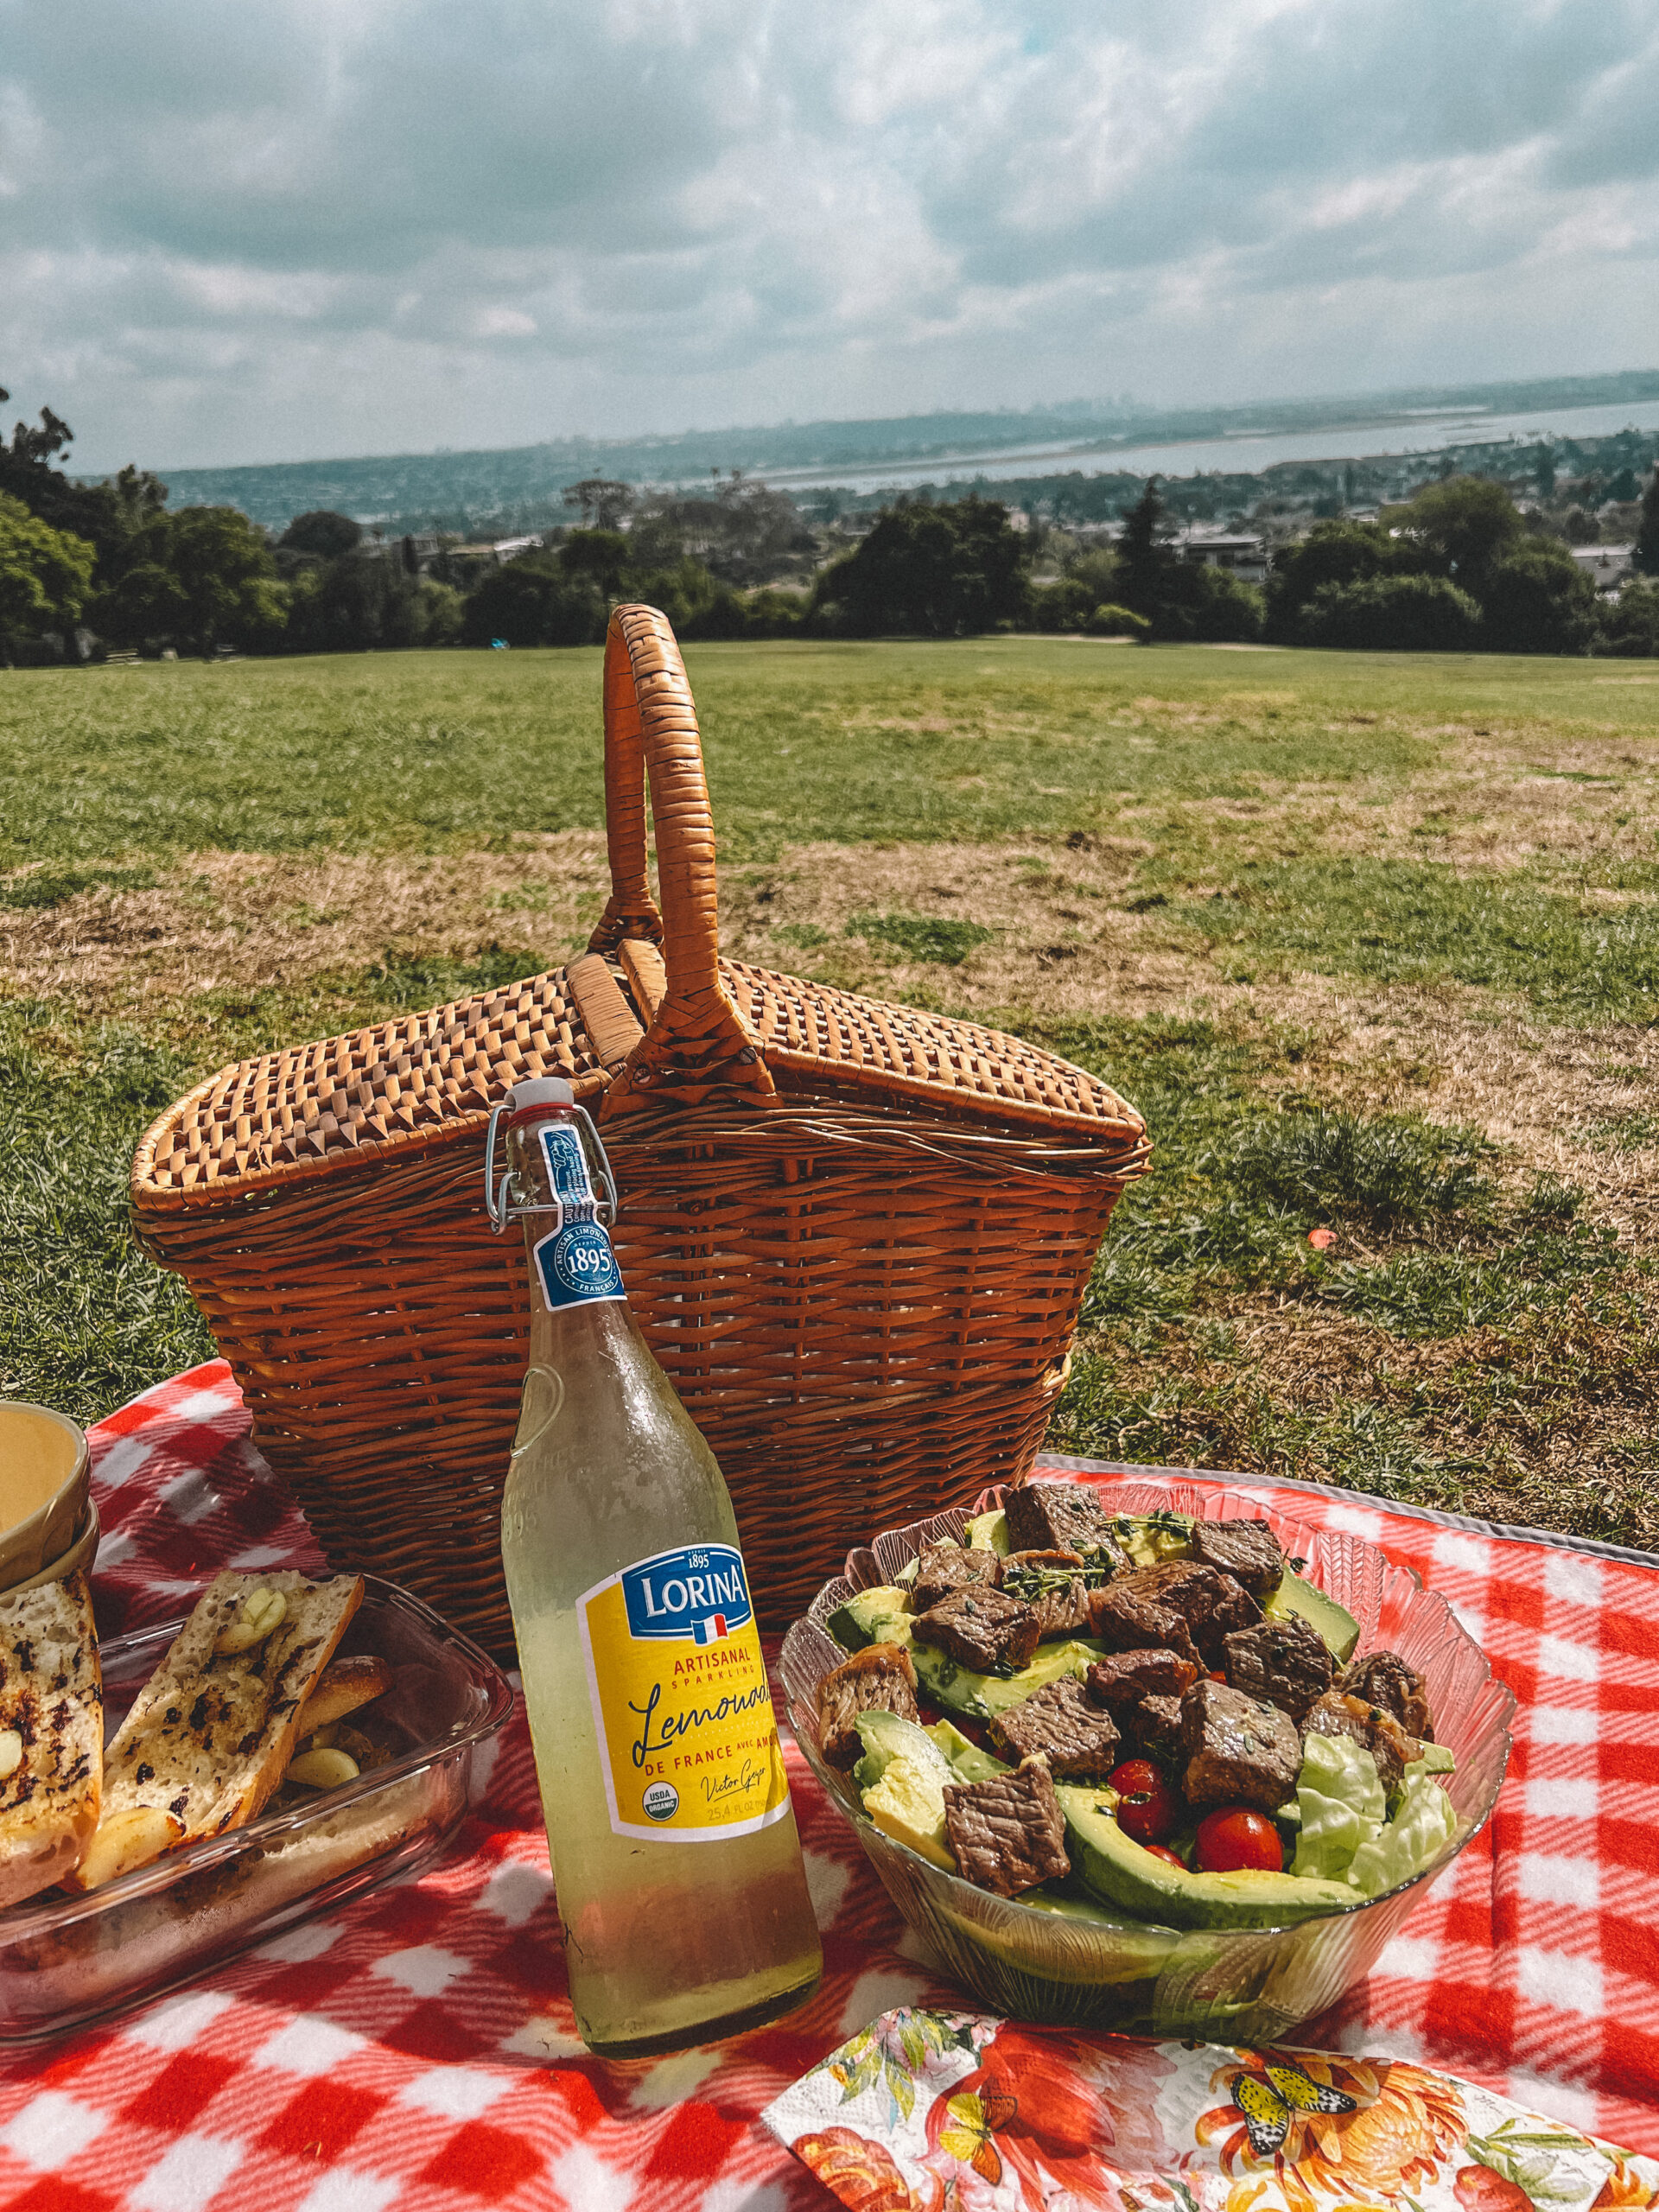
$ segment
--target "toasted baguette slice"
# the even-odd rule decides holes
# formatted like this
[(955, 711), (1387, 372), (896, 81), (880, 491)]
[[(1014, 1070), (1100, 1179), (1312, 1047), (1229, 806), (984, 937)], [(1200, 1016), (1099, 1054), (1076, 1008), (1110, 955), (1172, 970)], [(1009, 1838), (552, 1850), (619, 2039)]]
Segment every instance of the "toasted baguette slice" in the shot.
[(390, 1663), (376, 1656), (338, 1659), (327, 1669), (303, 1705), (296, 1726), (296, 1736), (302, 1740), (318, 1730), (334, 1726), (346, 1716), (383, 1695), (391, 1684), (393, 1675)]
[[(103, 1821), (122, 1822), (124, 1835), (139, 1832), (129, 1816), (143, 1810), (170, 1816), (149, 1825), (156, 1844), (141, 1857), (124, 1847), (112, 1870), (125, 1872), (172, 1847), (221, 1833), (253, 1818), (278, 1784), (294, 1750), (301, 1707), (327, 1666), (364, 1593), (361, 1578), (343, 1576), (318, 1585), (293, 1572), (242, 1574), (226, 1572), (211, 1584), (107, 1747), (104, 1772)], [(218, 1649), (272, 1591), (287, 1601), (283, 1618), (261, 1640), (240, 1649)], [(93, 1879), (68, 1876), (65, 1887), (91, 1888), (106, 1855), (92, 1852)]]
[(81, 1858), (99, 1820), (103, 1765), (103, 1701), (99, 1651), (86, 1575), (79, 1572), (69, 1578), (0, 1599), (0, 1764), (22, 1753), (15, 1768), (0, 1783), (0, 1908), (10, 1906), (64, 1878)]

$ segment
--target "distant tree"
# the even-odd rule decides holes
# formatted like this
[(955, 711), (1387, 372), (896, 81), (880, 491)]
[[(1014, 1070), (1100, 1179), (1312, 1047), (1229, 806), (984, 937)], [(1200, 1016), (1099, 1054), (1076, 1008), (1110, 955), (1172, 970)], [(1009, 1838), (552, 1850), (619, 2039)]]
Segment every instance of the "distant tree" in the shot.
[(1348, 584), (1326, 583), (1319, 587), (1301, 614), (1297, 640), (1303, 645), (1372, 651), (1468, 652), (1478, 644), (1482, 611), (1477, 602), (1446, 577), (1421, 574), (1373, 576)]
[(1501, 556), (1487, 572), (1482, 594), (1484, 644), (1488, 650), (1516, 653), (1579, 654), (1588, 650), (1599, 630), (1595, 585), (1565, 548), (1544, 539), (1528, 538)]
[(1322, 586), (1346, 587), (1376, 576), (1399, 572), (1420, 565), (1416, 550), (1403, 546), (1379, 524), (1340, 518), (1316, 523), (1306, 537), (1278, 555), (1268, 587), (1268, 632), (1287, 641), (1294, 639), (1303, 612)]
[(586, 645), (602, 641), (608, 616), (608, 601), (591, 575), (573, 574), (554, 551), (530, 551), (486, 573), (466, 600), (461, 636), (463, 644), (486, 645), (499, 639), (515, 647)]
[(361, 527), (354, 518), (331, 510), (309, 511), (293, 518), (276, 542), (280, 549), (332, 561), (355, 550), (362, 537)]
[[(283, 643), (287, 650), (308, 652), (353, 652), (382, 649), (405, 649), (429, 642), (429, 601), (421, 582), (407, 574), (400, 560), (361, 557), (347, 553), (327, 563), (309, 559), (292, 577), (289, 586), (291, 605)], [(448, 591), (448, 599), (458, 603), (459, 594)]]
[(1535, 465), (1535, 480), (1539, 497), (1547, 500), (1554, 498), (1556, 487), (1557, 474), (1553, 449), (1548, 443), (1541, 442), (1536, 448)]
[(1174, 532), (1159, 489), (1159, 478), (1148, 477), (1141, 497), (1124, 515), (1117, 544), (1120, 591), (1124, 603), (1150, 617), (1166, 594), (1177, 559), (1169, 542)]
[(1116, 588), (1123, 606), (1144, 618), (1148, 641), (1249, 641), (1261, 636), (1265, 605), (1261, 593), (1221, 569), (1181, 556), (1172, 542), (1173, 530), (1155, 477), (1148, 480), (1141, 499), (1126, 513), (1117, 543)]
[(174, 576), (183, 601), (177, 632), (182, 643), (206, 654), (222, 643), (246, 650), (270, 647), (280, 639), (288, 617), (289, 594), (277, 577), (270, 548), (264, 532), (237, 509), (226, 507), (191, 507), (157, 519), (148, 534), (162, 556), (158, 563)]
[[(53, 529), (86, 539), (95, 546), (103, 580), (111, 576), (122, 563), (132, 538), (163, 506), (168, 491), (153, 474), (128, 466), (113, 480), (86, 485), (70, 480), (60, 465), (74, 435), (67, 423), (48, 407), (42, 409), (38, 427), (17, 422), (9, 443), (0, 440), (0, 491), (20, 501), (33, 514)], [(0, 406), (10, 397), (0, 387)]]
[(817, 544), (793, 499), (761, 481), (748, 480), (734, 470), (728, 479), (717, 480), (710, 496), (664, 496), (642, 502), (635, 510), (629, 536), (636, 564), (645, 569), (663, 567), (689, 555), (702, 563), (715, 576), (737, 585), (762, 583), (791, 573), (815, 554)]
[(108, 589), (99, 594), (90, 613), (93, 627), (115, 645), (137, 647), (154, 640), (170, 640), (185, 626), (189, 602), (175, 575), (158, 561), (143, 559), (131, 564)]
[(1029, 595), (1032, 625), (1040, 632), (1083, 632), (1090, 631), (1096, 609), (1116, 603), (1121, 577), (1121, 564), (1111, 549), (1096, 548), (1074, 552), (1065, 562), (1061, 575), (1054, 581), (1032, 585)]
[(21, 499), (0, 493), (0, 639), (35, 638), (49, 627), (70, 628), (78, 619), (90, 594), (96, 556), (92, 543), (71, 534), (54, 531), (32, 513)]
[(817, 626), (861, 636), (903, 633), (943, 636), (976, 634), (1020, 619), (1025, 609), (1027, 548), (1001, 504), (974, 496), (955, 503), (907, 500), (886, 512), (855, 550), (821, 574), (813, 594), (813, 614)]
[(569, 575), (587, 580), (598, 593), (617, 599), (623, 595), (623, 582), (630, 566), (630, 541), (627, 536), (610, 528), (571, 531), (556, 556), (559, 567)]
[(1634, 544), (1633, 563), (1637, 571), (1649, 576), (1659, 576), (1659, 463), (1656, 465), (1643, 494), (1640, 518)]
[(1602, 634), (1593, 650), (1618, 656), (1659, 656), (1659, 576), (1645, 575), (1628, 582), (1615, 602), (1602, 615)]
[(583, 526), (613, 532), (635, 505), (635, 489), (626, 482), (592, 476), (564, 487), (562, 495), (564, 505), (580, 510)]
[(1523, 521), (1506, 486), (1489, 480), (1465, 474), (1450, 476), (1420, 488), (1403, 507), (1389, 510), (1385, 518), (1441, 573), (1454, 578), (1460, 588), (1478, 596), (1485, 575), (1498, 558), (1524, 536)]

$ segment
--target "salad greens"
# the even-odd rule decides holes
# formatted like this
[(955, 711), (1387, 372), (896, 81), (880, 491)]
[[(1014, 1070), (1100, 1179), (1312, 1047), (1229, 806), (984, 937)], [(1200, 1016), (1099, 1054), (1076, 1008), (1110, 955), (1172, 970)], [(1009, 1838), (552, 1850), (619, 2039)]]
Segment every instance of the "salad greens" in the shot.
[(1378, 1896), (1426, 1867), (1457, 1832), (1457, 1816), (1449, 1797), (1433, 1777), (1452, 1770), (1455, 1762), (1446, 1747), (1426, 1743), (1421, 1758), (1408, 1766), (1391, 1818), (1371, 1752), (1346, 1737), (1311, 1734), (1306, 1738), (1297, 1792), (1300, 1824), (1292, 1873), (1346, 1883), (1365, 1896)]

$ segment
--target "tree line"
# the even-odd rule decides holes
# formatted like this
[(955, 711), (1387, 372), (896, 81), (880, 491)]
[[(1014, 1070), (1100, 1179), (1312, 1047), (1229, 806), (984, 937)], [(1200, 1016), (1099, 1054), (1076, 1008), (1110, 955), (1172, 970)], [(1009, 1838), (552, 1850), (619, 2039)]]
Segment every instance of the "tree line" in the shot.
[(1643, 493), (1635, 556), (1641, 575), (1609, 602), (1557, 538), (1541, 534), (1501, 483), (1461, 475), (1426, 486), (1375, 520), (1329, 517), (1278, 554), (1265, 588), (1189, 557), (1154, 478), (1109, 543), (1090, 544), (1017, 521), (996, 499), (900, 498), (855, 543), (821, 565), (821, 547), (787, 496), (733, 474), (702, 494), (641, 494), (625, 484), (588, 478), (565, 493), (577, 520), (552, 543), (498, 563), (490, 550), (441, 545), (435, 559), (412, 558), (412, 541), (367, 547), (353, 518), (322, 510), (296, 518), (275, 541), (234, 507), (168, 508), (165, 486), (134, 467), (97, 485), (75, 482), (61, 465), (72, 433), (49, 409), (0, 447), (0, 659), (43, 658), (79, 630), (103, 650), (302, 653), (423, 646), (560, 646), (600, 643), (613, 604), (639, 599), (661, 607), (683, 638), (961, 636), (1027, 630), (1133, 637), (1147, 642), (1271, 642), (1367, 650), (1659, 653), (1659, 470)]

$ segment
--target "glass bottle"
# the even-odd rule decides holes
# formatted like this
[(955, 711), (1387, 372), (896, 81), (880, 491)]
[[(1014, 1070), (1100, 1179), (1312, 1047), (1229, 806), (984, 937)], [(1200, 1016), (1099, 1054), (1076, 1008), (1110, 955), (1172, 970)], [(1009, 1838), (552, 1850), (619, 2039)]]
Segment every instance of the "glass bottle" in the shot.
[[(563, 1080), (542, 1077), (517, 1085), (492, 1119), (486, 1185), (497, 1230), (522, 1217), (531, 1282), (531, 1357), (502, 1507), (503, 1554), (579, 2033), (601, 2055), (630, 2056), (715, 2039), (775, 2018), (810, 1997), (821, 1975), (821, 1952), (729, 1497), (716, 1462), (632, 1318), (606, 1225), (616, 1198), (598, 1135)], [(504, 1121), (507, 1173), (494, 1186), (497, 1125)]]

